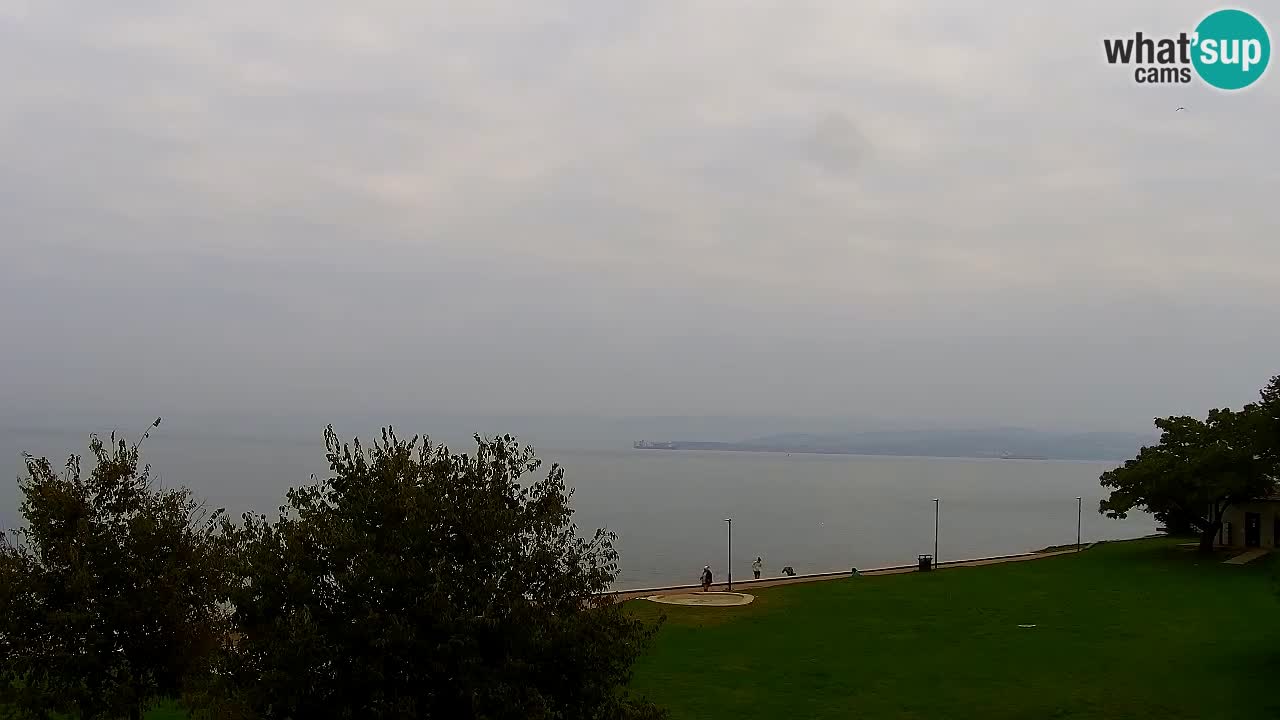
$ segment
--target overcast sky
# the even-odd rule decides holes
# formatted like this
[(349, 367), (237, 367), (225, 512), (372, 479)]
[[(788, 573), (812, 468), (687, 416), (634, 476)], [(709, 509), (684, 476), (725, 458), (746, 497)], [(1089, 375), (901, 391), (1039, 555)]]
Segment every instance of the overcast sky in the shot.
[(1187, 31), (1215, 5), (1201, 2), (904, 2), (486, 1), (0, 0), (0, 404), (19, 416), (35, 407), (73, 421), (80, 413), (219, 414), (461, 413), (867, 417), (1143, 430), (1152, 416), (1250, 401), (1280, 363), (1280, 69), (1242, 93), (1220, 93), (1201, 85), (1141, 86), (1103, 60), (1102, 37)]

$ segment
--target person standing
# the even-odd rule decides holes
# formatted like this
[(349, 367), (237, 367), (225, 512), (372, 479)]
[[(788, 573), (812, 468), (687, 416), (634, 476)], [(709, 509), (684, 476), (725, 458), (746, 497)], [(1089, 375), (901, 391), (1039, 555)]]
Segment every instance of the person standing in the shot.
[(703, 590), (705, 592), (709, 591), (713, 579), (711, 568), (707, 564), (703, 570), (700, 578)]
[(752, 562), (751, 566), (755, 579), (760, 579), (761, 575), (762, 567), (762, 557), (758, 557)]

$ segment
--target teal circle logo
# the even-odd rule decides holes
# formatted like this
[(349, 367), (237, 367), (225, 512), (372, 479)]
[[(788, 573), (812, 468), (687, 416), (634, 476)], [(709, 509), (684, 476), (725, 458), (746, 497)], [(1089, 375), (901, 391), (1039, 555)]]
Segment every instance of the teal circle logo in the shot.
[(1238, 90), (1249, 86), (1259, 79), (1266, 70), (1270, 55), (1270, 40), (1265, 26), (1249, 12), (1233, 9), (1224, 9), (1211, 13), (1198, 24), (1192, 61), (1197, 73), (1208, 84), (1221, 90)]

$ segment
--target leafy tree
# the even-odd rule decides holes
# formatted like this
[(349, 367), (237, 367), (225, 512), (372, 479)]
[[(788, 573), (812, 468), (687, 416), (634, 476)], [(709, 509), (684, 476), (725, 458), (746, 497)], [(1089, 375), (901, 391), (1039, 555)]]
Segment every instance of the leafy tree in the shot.
[(1120, 467), (1102, 474), (1101, 485), (1112, 489), (1110, 496), (1101, 502), (1099, 511), (1113, 518), (1123, 518), (1135, 508), (1150, 512), (1171, 528), (1190, 528), (1199, 534), (1201, 551), (1211, 551), (1215, 537), (1222, 526), (1223, 515), (1229, 505), (1266, 496), (1274, 490), (1276, 463), (1267, 455), (1266, 422), (1257, 405), (1249, 405), (1240, 411), (1212, 409), (1205, 420), (1182, 416), (1157, 419), (1154, 424), (1163, 432), (1157, 445), (1142, 448), (1138, 455)]
[(229, 649), (224, 672), (230, 688), (210, 695), (231, 699), (215, 711), (268, 718), (480, 718), (495, 719), (658, 718), (663, 713), (625, 690), (632, 666), (653, 631), (600, 594), (617, 575), (613, 535), (599, 530), (588, 540), (578, 536), (560, 466), (539, 479), (521, 482), (541, 466), (531, 449), (506, 436), (490, 440), (476, 438), (476, 455), (455, 454), (424, 439), (401, 440), (388, 428), (370, 449), (340, 443), (330, 426), (325, 435), (332, 477), (318, 484), (290, 490), (278, 521), (246, 515), (242, 530), (243, 584), (234, 594), (237, 640)]
[(26, 477), (19, 480), (25, 525), (0, 545), (0, 702), (22, 717), (137, 718), (154, 700), (179, 693), (185, 678), (195, 672), (225, 632), (217, 598), (225, 596), (228, 565), (226, 539), (219, 531), (219, 512), (208, 513), (186, 488), (155, 488), (146, 466), (139, 471), (139, 451), (112, 436), (109, 445), (94, 436), (89, 446), (97, 465), (87, 477), (82, 475), (80, 457), (72, 455), (60, 474), (46, 458), (26, 457)]
[(1280, 466), (1280, 375), (1272, 377), (1268, 385), (1260, 391), (1260, 401), (1257, 405), (1257, 411), (1260, 415), (1265, 434), (1264, 449), (1270, 459)]

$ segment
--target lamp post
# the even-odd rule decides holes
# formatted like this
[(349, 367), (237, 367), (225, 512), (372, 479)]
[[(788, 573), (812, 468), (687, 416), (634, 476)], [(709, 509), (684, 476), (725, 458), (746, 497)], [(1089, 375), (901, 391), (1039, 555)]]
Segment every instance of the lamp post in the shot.
[(1081, 547), (1081, 532), (1082, 510), (1082, 496), (1077, 496), (1078, 506), (1077, 529), (1077, 551), (1080, 551)]
[(934, 498), (933, 501), (935, 504), (935, 533), (934, 552), (933, 563), (934, 567), (937, 567), (939, 562), (938, 553), (938, 540), (939, 518), (939, 498)]
[(732, 518), (725, 518), (728, 530), (727, 545), (727, 590), (732, 591)]

